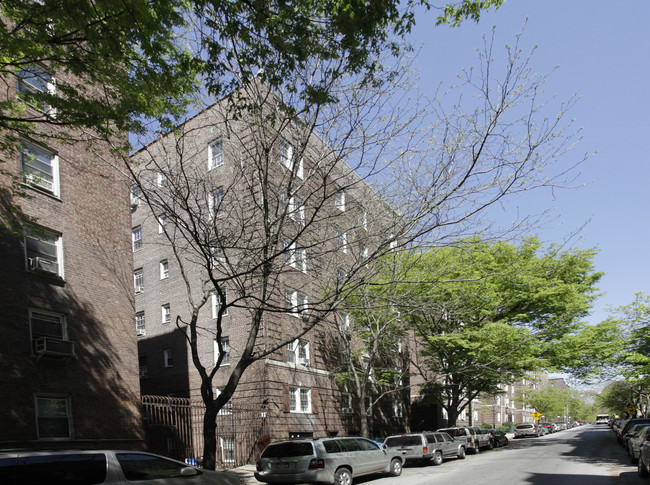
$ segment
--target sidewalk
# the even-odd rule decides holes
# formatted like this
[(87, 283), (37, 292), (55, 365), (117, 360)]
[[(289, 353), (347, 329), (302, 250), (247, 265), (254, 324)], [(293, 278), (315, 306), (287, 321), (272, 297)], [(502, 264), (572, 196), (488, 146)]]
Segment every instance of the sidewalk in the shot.
[(248, 464), (242, 466), (231, 469), (223, 470), (227, 473), (235, 474), (236, 475), (243, 479), (246, 485), (259, 485), (260, 483), (254, 477), (254, 473), (256, 470), (256, 465), (252, 464)]

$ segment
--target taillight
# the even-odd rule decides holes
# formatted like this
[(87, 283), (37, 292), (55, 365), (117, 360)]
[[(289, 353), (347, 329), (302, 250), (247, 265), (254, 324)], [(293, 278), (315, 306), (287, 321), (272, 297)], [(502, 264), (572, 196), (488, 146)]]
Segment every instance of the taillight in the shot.
[(426, 453), (424, 454), (428, 453), (428, 447), (424, 446), (426, 447), (423, 447), (423, 453)]
[(469, 437), (467, 438), (467, 442), (471, 444), (472, 443), (472, 439), (473, 438)]
[(320, 458), (313, 458), (312, 460), (311, 458), (308, 469), (320, 469), (325, 468), (325, 466), (324, 459)]
[(262, 467), (260, 461), (257, 461), (256, 466), (257, 472), (262, 471)]

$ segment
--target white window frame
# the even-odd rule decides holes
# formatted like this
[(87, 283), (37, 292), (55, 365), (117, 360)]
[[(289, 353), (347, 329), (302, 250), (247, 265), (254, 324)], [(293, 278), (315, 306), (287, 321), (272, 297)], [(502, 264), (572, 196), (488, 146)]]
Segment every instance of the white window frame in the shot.
[[(56, 80), (53, 75), (42, 66), (38, 64), (30, 64), (29, 69), (24, 68), (19, 71), (17, 75), (17, 83), (16, 88), (19, 96), (24, 93), (46, 93), (52, 95), (56, 95)], [(51, 105), (47, 104), (41, 106), (31, 103), (28, 104), (51, 118), (56, 118), (56, 111)], [(30, 82), (29, 79), (36, 79), (42, 82)], [(26, 72), (30, 76), (25, 76)]]
[(131, 205), (132, 207), (136, 207), (140, 205), (141, 203), (141, 196), (142, 198), (140, 186), (137, 183), (133, 182), (130, 186), (130, 197)]
[[(32, 352), (35, 348), (33, 347), (35, 339), (43, 337), (64, 341), (68, 340), (67, 331), (67, 323), (66, 316), (63, 314), (35, 308), (29, 308), (28, 310), (30, 330), (30, 339), (32, 343)], [(57, 332), (38, 332), (35, 328), (35, 320), (39, 320), (52, 323), (52, 327), (58, 327)]]
[(290, 386), (289, 392), (290, 394), (290, 413), (297, 413), (308, 414), (312, 412), (311, 389), (312, 388), (296, 386)]
[[(32, 259), (39, 258), (49, 263), (53, 263), (57, 265), (55, 274), (64, 279), (63, 250), (63, 243), (61, 234), (44, 228), (26, 227), (24, 232), (25, 236), (24, 241), (26, 270), (34, 272), (31, 265), (37, 264)], [(44, 253), (36, 249), (48, 247), (51, 247), (50, 253)]]
[(393, 417), (398, 418), (403, 418), (403, 409), (402, 400), (400, 399), (393, 399), (392, 405), (393, 409)]
[(157, 217), (158, 223), (158, 231), (160, 235), (164, 232), (167, 225), (167, 217), (165, 213), (161, 214)]
[(360, 206), (359, 211), (358, 221), (361, 228), (367, 231), (368, 224), (366, 223), (368, 222), (367, 215), (367, 211), (364, 207)]
[(163, 350), (163, 364), (164, 368), (169, 368), (174, 366), (173, 361), (173, 352), (171, 348), (166, 348), (164, 349)]
[(132, 246), (133, 252), (135, 252), (141, 249), (142, 249), (142, 226), (139, 225), (132, 228)]
[(337, 311), (336, 314), (338, 321), (340, 330), (345, 333), (349, 333), (351, 330), (351, 326), (349, 313), (342, 311)]
[(290, 219), (297, 223), (301, 225), (305, 225), (305, 207), (303, 202), (301, 198), (295, 194), (289, 197), (288, 210), (288, 214)]
[(341, 211), (343, 213), (346, 209), (346, 196), (345, 191), (344, 189), (340, 187), (336, 189), (335, 196), (335, 207)]
[(310, 345), (308, 340), (301, 339), (297, 339), (287, 344), (287, 362), (289, 363), (302, 365), (306, 366), (310, 366)]
[[(73, 438), (73, 421), (71, 400), (69, 395), (63, 395), (40, 393), (34, 394), (34, 406), (36, 417), (37, 439), (43, 441), (47, 441), (68, 440)], [(42, 423), (44, 419), (56, 419), (65, 420), (67, 429), (67, 434), (60, 436), (43, 436)], [(43, 401), (58, 401), (57, 409), (63, 404), (65, 416), (53, 416), (41, 415), (44, 410), (40, 404)]]
[(359, 246), (359, 254), (360, 262), (367, 265), (368, 255), (368, 249), (364, 244), (360, 243)]
[(208, 143), (208, 170), (211, 170), (221, 166), (224, 164), (224, 160), (223, 141), (220, 137)]
[(161, 170), (157, 172), (157, 186), (160, 187), (166, 187), (168, 182), (167, 177), (166, 171), (162, 168)]
[(234, 436), (228, 436), (224, 437), (220, 437), (220, 442), (222, 453), (222, 463), (234, 463), (236, 458), (235, 449), (235, 441)]
[(165, 259), (160, 261), (159, 265), (160, 275), (160, 279), (167, 279), (169, 276), (169, 263), (167, 259)]
[(167, 324), (171, 323), (171, 308), (169, 303), (166, 303), (161, 305), (161, 323), (163, 324)]
[(285, 307), (289, 313), (297, 317), (301, 317), (305, 315), (306, 311), (308, 314), (308, 298), (306, 294), (298, 290), (286, 286), (285, 291)]
[(338, 227), (336, 227), (336, 243), (337, 249), (341, 251), (345, 254), (347, 254), (347, 234), (342, 228)]
[(283, 246), (285, 250), (285, 263), (295, 269), (304, 273), (308, 272), (307, 271), (307, 262), (306, 249), (302, 247), (297, 246), (296, 242), (291, 243), (287, 240), (283, 240)]
[(139, 336), (145, 336), (146, 334), (146, 329), (145, 312), (143, 311), (139, 311), (141, 312), (136, 312), (135, 316), (136, 330), (136, 335)]
[(352, 399), (352, 394), (348, 392), (343, 392), (341, 395), (341, 412), (344, 414), (352, 414), (353, 412)]
[[(25, 139), (21, 139), (20, 144), (21, 182), (34, 188), (39, 189), (58, 197), (60, 196), (59, 165), (59, 157), (55, 152), (41, 145)], [(49, 167), (49, 171), (39, 168), (38, 165)]]
[[(218, 294), (215, 290), (211, 294), (211, 300), (212, 318), (215, 319), (218, 317), (218, 313), (220, 305), (220, 299)], [(226, 306), (227, 305), (228, 299), (228, 295), (227, 288), (223, 288), (224, 298)], [(224, 316), (228, 315), (228, 307), (225, 307), (224, 311), (222, 315)]]
[(210, 218), (215, 218), (221, 207), (225, 193), (223, 186), (219, 186), (214, 188), (209, 192), (208, 197), (208, 202), (209, 214)]
[[(221, 336), (221, 342), (223, 349), (224, 357), (222, 361), (221, 366), (230, 366), (230, 354), (231, 350), (229, 341), (229, 337), (225, 337)], [(214, 339), (214, 364), (216, 365), (218, 359), (220, 354), (217, 339)]]
[(136, 294), (140, 293), (144, 291), (144, 277), (143, 268), (139, 268), (135, 270), (134, 271), (134, 290)]

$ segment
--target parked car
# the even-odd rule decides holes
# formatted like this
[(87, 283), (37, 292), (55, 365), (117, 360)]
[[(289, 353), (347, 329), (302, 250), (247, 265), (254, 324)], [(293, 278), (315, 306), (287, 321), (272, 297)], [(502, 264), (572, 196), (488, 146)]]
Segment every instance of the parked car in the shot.
[(543, 429), (545, 429), (548, 434), (550, 434), (556, 431), (556, 429), (553, 425), (552, 423), (545, 422), (543, 423), (539, 423), (539, 426)]
[(631, 433), (632, 434), (628, 433), (629, 436), (627, 442), (627, 451), (630, 456), (633, 464), (635, 463), (639, 456), (640, 445), (646, 437), (646, 436), (650, 436), (650, 425), (638, 425), (633, 428), (635, 430)]
[(200, 470), (185, 463), (145, 452), (102, 450), (28, 450), (0, 451), (0, 482), (4, 485), (16, 485), (48, 483), (64, 485), (95, 484), (126, 485), (134, 481), (141, 485), (154, 484), (159, 485), (185, 483), (205, 485), (244, 485), (244, 481), (235, 475), (229, 473)]
[(505, 433), (499, 430), (495, 429), (489, 429), (488, 432), (491, 436), (492, 446), (496, 448), (507, 445), (509, 441)]
[(400, 476), (404, 460), (399, 453), (391, 449), (384, 449), (371, 440), (358, 437), (337, 437), (335, 438), (294, 440), (271, 443), (266, 447), (257, 463), (256, 479), (261, 482), (274, 484), (279, 483), (286, 484), (323, 482), (338, 485), (351, 485), (355, 477), (376, 473), (388, 473), (394, 476)]
[(568, 423), (564, 421), (560, 421), (556, 423), (558, 430), (567, 430), (568, 428)]
[(650, 424), (650, 418), (633, 418), (627, 420), (621, 427), (619, 431), (618, 430), (617, 441), (626, 447), (626, 442), (624, 438), (627, 432), (634, 426), (640, 424)]
[(418, 461), (438, 465), (442, 464), (444, 458), (455, 458), (464, 459), (466, 453), (465, 448), (467, 443), (455, 440), (449, 434), (440, 432), (423, 432), (389, 436), (384, 442), (384, 447), (399, 453), (405, 461)]
[(515, 426), (514, 435), (515, 438), (519, 438), (527, 436), (534, 436), (539, 437), (542, 433), (536, 424), (529, 423), (523, 423)]
[(467, 451), (471, 451), (478, 454), (481, 448), (492, 449), (491, 435), (483, 428), (476, 426), (465, 426), (463, 427), (440, 428), (436, 431), (447, 433), (456, 439), (467, 443)]
[[(644, 439), (640, 444), (639, 450), (638, 467), (638, 475), (641, 477), (646, 478), (649, 476), (650, 466), (650, 439)], [(647, 437), (650, 438), (650, 436)]]

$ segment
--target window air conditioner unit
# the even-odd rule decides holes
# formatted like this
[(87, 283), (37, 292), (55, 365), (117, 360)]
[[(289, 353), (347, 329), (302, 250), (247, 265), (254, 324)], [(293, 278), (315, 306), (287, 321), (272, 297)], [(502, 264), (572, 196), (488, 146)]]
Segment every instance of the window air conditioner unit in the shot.
[(70, 341), (44, 337), (36, 338), (34, 342), (35, 348), (35, 352), (38, 356), (61, 357), (70, 357), (74, 356), (74, 342)]
[(50, 274), (58, 275), (58, 263), (50, 260), (39, 257), (35, 257), (33, 258), (29, 258), (29, 269), (32, 271)]
[(145, 336), (146, 334), (146, 330), (144, 329), (136, 329), (136, 336)]

